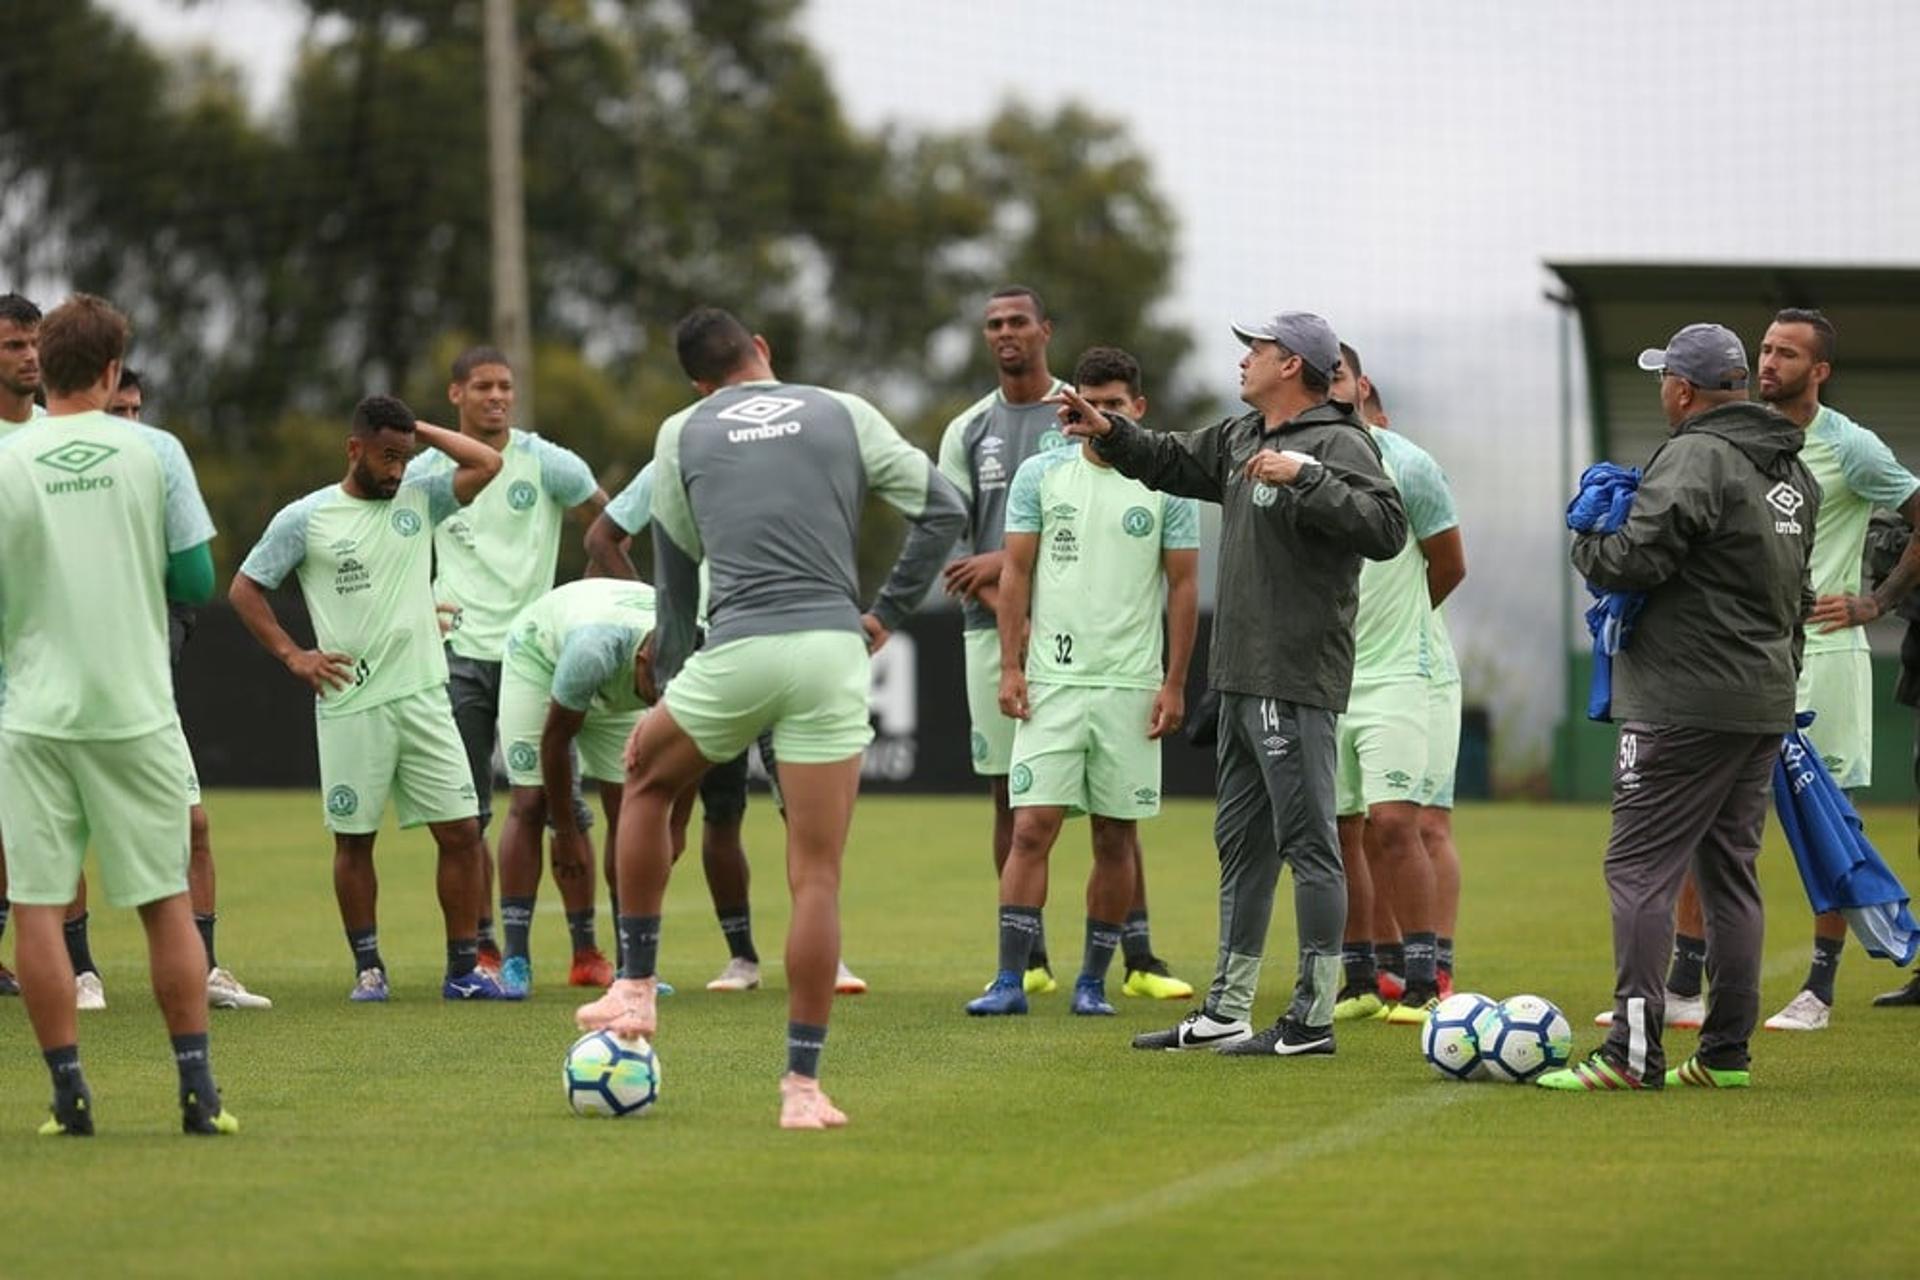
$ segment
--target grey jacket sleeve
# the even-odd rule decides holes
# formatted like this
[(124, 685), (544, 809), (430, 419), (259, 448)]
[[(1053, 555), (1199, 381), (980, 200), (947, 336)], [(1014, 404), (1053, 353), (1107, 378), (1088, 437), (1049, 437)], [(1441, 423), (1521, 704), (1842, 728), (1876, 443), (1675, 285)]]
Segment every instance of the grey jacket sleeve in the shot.
[(1382, 561), (1395, 557), (1406, 544), (1409, 524), (1404, 502), (1370, 443), (1358, 433), (1344, 429), (1333, 432), (1317, 455), (1321, 465), (1307, 469), (1290, 485), (1298, 524), (1343, 544), (1368, 559)]
[(862, 398), (841, 392), (833, 392), (851, 414), (859, 444), (860, 455), (870, 490), (900, 512), (910, 524), (907, 536), (891, 571), (870, 610), (885, 628), (895, 630), (924, 598), (967, 525), (967, 503), (954, 483), (939, 471), (925, 453), (909, 444), (879, 411)]
[(1108, 412), (1111, 433), (1094, 440), (1094, 449), (1120, 472), (1158, 491), (1215, 502), (1221, 502), (1224, 486), (1221, 471), (1225, 446), (1223, 437), (1232, 419), (1193, 432), (1167, 433), (1149, 431), (1122, 415)]
[(1697, 533), (1715, 521), (1718, 489), (1704, 473), (1712, 461), (1711, 448), (1685, 435), (1665, 444), (1649, 465), (1638, 488), (1627, 520), (1617, 532), (1576, 534), (1571, 552), (1572, 565), (1594, 586), (1603, 590), (1647, 591), (1670, 579)]
[(686, 412), (667, 420), (656, 441), (654, 485), (651, 506), (653, 546), (657, 577), (656, 624), (653, 664), (657, 683), (663, 688), (685, 663), (697, 644), (699, 589), (698, 566), (705, 553), (686, 493), (677, 454)]

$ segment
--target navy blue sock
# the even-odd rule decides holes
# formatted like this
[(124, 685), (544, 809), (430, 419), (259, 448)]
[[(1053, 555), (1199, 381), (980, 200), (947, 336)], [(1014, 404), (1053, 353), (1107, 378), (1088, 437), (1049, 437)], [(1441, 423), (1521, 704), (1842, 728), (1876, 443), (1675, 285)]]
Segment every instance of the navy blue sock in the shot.
[(446, 979), (452, 980), (468, 976), (477, 969), (479, 943), (476, 938), (449, 939), (446, 944)]
[(357, 973), (376, 968), (385, 972), (385, 966), (379, 950), (376, 927), (359, 930), (347, 929), (346, 936), (353, 954)]
[(1363, 940), (1343, 943), (1342, 956), (1345, 981), (1348, 987), (1364, 988), (1368, 993), (1374, 989), (1377, 978), (1377, 970), (1374, 944), (1370, 941)]
[(89, 928), (90, 912), (82, 912), (77, 918), (65, 921), (63, 926), (65, 942), (73, 972), (77, 975), (85, 973), (98, 971), (90, 951)]
[(827, 1034), (827, 1027), (789, 1021), (787, 1072), (800, 1076), (817, 1079), (819, 1072), (819, 1062)]
[(1844, 938), (1831, 939), (1815, 937), (1810, 969), (1804, 987), (1830, 1006), (1834, 1001), (1834, 985), (1839, 961), (1845, 942)]
[(1088, 917), (1085, 926), (1085, 939), (1081, 979), (1103, 983), (1110, 967), (1112, 956), (1122, 937), (1122, 926)]
[(204, 1032), (173, 1036), (171, 1040), (179, 1079), (180, 1098), (184, 1106), (191, 1096), (215, 1112), (219, 1111), (218, 1094), (211, 1071), (208, 1034)]
[(622, 953), (620, 977), (634, 979), (655, 977), (662, 919), (659, 915), (641, 916), (621, 915), (616, 920)]
[(1039, 908), (1014, 905), (1000, 907), (998, 930), (998, 971), (1023, 974), (1032, 961), (1032, 953), (1041, 929), (1041, 912)]
[(731, 957), (758, 964), (759, 958), (752, 939), (750, 905), (720, 909), (717, 913), (720, 926), (727, 943)]
[(206, 953), (209, 970), (218, 967), (214, 941), (216, 917), (214, 913), (194, 913), (195, 924), (201, 936)]
[(1129, 912), (1122, 925), (1121, 938), (1124, 965), (1128, 971), (1145, 970), (1153, 961), (1148, 914), (1145, 910)]
[(566, 913), (566, 920), (573, 949), (577, 953), (597, 949), (596, 922), (595, 908), (589, 907), (580, 911)]
[(536, 899), (531, 896), (519, 897), (502, 897), (501, 902), (501, 918), (504, 935), (504, 954), (508, 957), (529, 955), (529, 937)]
[(1707, 950), (1705, 938), (1676, 934), (1669, 974), (1665, 986), (1670, 993), (1686, 997), (1700, 997)]

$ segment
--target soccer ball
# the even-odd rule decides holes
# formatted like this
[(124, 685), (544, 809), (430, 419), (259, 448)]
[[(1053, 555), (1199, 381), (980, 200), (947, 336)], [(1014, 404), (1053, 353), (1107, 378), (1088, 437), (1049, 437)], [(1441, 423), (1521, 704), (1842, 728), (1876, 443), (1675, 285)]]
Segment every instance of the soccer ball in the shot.
[(1487, 1071), (1482, 1059), (1476, 1027), (1481, 1018), (1498, 1007), (1489, 997), (1476, 993), (1465, 992), (1452, 995), (1441, 1001), (1430, 1013), (1422, 1029), (1421, 1048), (1428, 1063), (1443, 1077), (1461, 1081), (1486, 1078)]
[(581, 1037), (569, 1048), (563, 1066), (563, 1082), (569, 1104), (577, 1115), (592, 1117), (623, 1117), (643, 1113), (658, 1099), (661, 1080), (660, 1064), (655, 1052), (644, 1038), (622, 1039), (603, 1029)]
[(1551, 1001), (1531, 994), (1511, 997), (1483, 1014), (1474, 1028), (1483, 1063), (1490, 1078), (1511, 1083), (1527, 1082), (1547, 1070), (1566, 1065), (1572, 1053), (1572, 1028), (1566, 1017)]

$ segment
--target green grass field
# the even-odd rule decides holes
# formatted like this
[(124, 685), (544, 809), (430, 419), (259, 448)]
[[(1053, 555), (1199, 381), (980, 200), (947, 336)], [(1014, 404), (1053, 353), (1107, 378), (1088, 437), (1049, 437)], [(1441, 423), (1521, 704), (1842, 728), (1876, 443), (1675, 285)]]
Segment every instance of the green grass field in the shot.
[[(688, 992), (662, 1002), (663, 1100), (648, 1117), (615, 1123), (574, 1119), (558, 1083), (577, 993), (564, 987), (565, 927), (549, 890), (535, 932), (536, 996), (524, 1006), (444, 1006), (437, 994), (442, 951), (424, 832), (385, 837), (382, 943), (396, 982), (390, 1006), (348, 1006), (351, 967), (331, 900), (327, 843), (311, 795), (219, 793), (209, 797), (220, 867), (220, 958), (277, 1007), (214, 1015), (214, 1066), (245, 1131), (236, 1140), (192, 1141), (178, 1135), (172, 1066), (144, 981), (144, 949), (130, 913), (96, 912), (95, 939), (111, 1007), (81, 1022), (101, 1133), (89, 1142), (35, 1139), (48, 1089), (19, 1001), (0, 1002), (0, 1199), (9, 1209), (0, 1275), (851, 1275), (1520, 1273), (1891, 1274), (1914, 1242), (1906, 1169), (1920, 1130), (1920, 1012), (1866, 1007), (1900, 976), (1850, 946), (1831, 1032), (1759, 1037), (1751, 1092), (1586, 1096), (1439, 1081), (1419, 1058), (1415, 1031), (1374, 1023), (1341, 1032), (1337, 1058), (1290, 1062), (1132, 1052), (1129, 1035), (1177, 1017), (1187, 1006), (1124, 1000), (1116, 1020), (1070, 1019), (1063, 992), (1020, 1020), (972, 1022), (959, 1009), (993, 969), (994, 894), (984, 849), (985, 801), (870, 799), (859, 810), (845, 878), (845, 954), (874, 990), (837, 1006), (824, 1075), (854, 1124), (839, 1134), (786, 1134), (774, 1127), (785, 1010), (777, 964), (767, 991), (723, 998), (699, 990), (726, 958), (696, 864), (684, 864), (669, 896), (661, 971)], [(1611, 986), (1599, 808), (1470, 806), (1457, 819), (1467, 881), (1458, 952), (1461, 988), (1547, 994), (1573, 1018), (1582, 1052)], [(1197, 983), (1211, 971), (1215, 877), (1207, 806), (1184, 801), (1146, 832), (1157, 949)], [(1763, 863), (1772, 910), (1763, 1013), (1792, 995), (1808, 947), (1804, 895), (1776, 833)], [(762, 953), (778, 956), (786, 911), (772, 808), (756, 800), (748, 825)], [(1057, 859), (1054, 955), (1078, 957), (1086, 828), (1072, 825)], [(1283, 887), (1258, 1014), (1272, 1017), (1292, 981), (1292, 913)], [(1881, 809), (1869, 829), (1902, 872), (1911, 871), (1912, 815)]]

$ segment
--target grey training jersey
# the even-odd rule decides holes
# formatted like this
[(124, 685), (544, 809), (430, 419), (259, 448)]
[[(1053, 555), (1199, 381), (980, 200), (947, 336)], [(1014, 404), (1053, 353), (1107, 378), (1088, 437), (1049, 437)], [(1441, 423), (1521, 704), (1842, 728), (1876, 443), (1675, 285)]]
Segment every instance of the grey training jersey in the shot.
[(818, 630), (861, 631), (856, 551), (862, 509), (869, 490), (899, 510), (912, 526), (897, 562), (871, 610), (889, 630), (897, 626), (928, 592), (964, 523), (963, 501), (922, 452), (910, 445), (875, 408), (857, 396), (817, 387), (771, 381), (728, 385), (666, 421), (657, 440), (652, 511), (661, 589), (659, 667), (669, 677), (692, 646), (697, 562), (706, 560), (710, 574), (707, 644), (716, 645), (751, 636)]
[[(1023, 463), (1037, 454), (1068, 443), (1060, 428), (1055, 405), (1044, 403), (1011, 405), (995, 390), (958, 415), (944, 431), (939, 450), (939, 471), (959, 489), (967, 504), (966, 550), (974, 555), (1003, 548), (1006, 505), (1011, 482)], [(998, 625), (994, 612), (970, 597), (963, 602), (964, 625), (967, 630), (993, 629)], [(1055, 379), (1047, 394), (1051, 395), (1066, 385)]]

